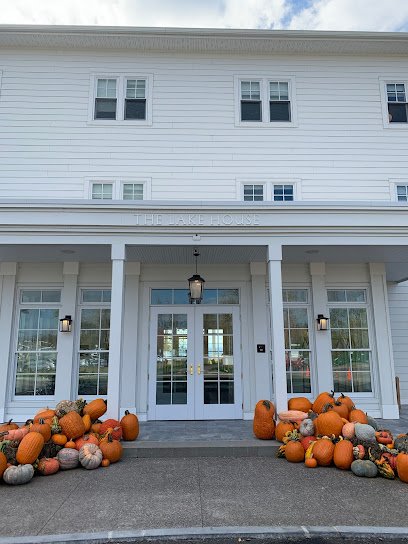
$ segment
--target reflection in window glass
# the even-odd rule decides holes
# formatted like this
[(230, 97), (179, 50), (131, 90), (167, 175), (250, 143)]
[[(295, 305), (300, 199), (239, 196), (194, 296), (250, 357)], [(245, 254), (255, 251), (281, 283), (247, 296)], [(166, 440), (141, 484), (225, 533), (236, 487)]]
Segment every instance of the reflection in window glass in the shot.
[[(311, 393), (309, 330), (309, 323), (308, 310), (307, 306), (300, 307), (287, 304), (284, 308), (284, 326), (286, 357), (286, 365), (287, 389), (288, 393)], [(301, 298), (304, 296), (301, 292), (308, 292), (305, 290), (293, 290), (295, 297)], [(291, 299), (289, 294), (292, 290), (285, 290), (284, 298)]]
[[(151, 289), (151, 294), (150, 301), (151, 305), (189, 304), (188, 291), (187, 289)], [(239, 304), (239, 289), (204, 289), (202, 304), (217, 304), (221, 305), (234, 304)]]

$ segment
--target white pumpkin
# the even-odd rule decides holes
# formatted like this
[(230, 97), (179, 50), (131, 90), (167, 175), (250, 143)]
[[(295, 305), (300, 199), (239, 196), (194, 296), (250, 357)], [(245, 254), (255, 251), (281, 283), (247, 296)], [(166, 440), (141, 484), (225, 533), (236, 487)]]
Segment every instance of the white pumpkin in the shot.
[(79, 451), (79, 461), (84, 468), (91, 470), (99, 467), (102, 461), (103, 457), (102, 452), (99, 447), (94, 444), (90, 443), (91, 444), (84, 444)]
[(34, 474), (34, 467), (30, 464), (23, 464), (25, 465), (12, 466), (8, 467), (3, 474), (3, 479), (7, 484), (12, 485), (21, 485), (29, 482), (33, 478)]

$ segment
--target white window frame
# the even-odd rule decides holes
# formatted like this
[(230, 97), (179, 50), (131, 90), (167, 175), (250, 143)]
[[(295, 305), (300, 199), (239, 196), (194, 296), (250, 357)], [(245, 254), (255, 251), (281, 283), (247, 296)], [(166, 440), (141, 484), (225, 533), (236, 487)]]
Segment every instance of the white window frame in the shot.
[(397, 130), (408, 130), (408, 122), (404, 123), (392, 123), (389, 121), (388, 108), (388, 103), (387, 92), (386, 88), (387, 84), (392, 84), (401, 83), (405, 85), (406, 99), (408, 99), (408, 79), (401, 77), (401, 73), (392, 77), (379, 77), (380, 90), (382, 110), (383, 123), (383, 127), (388, 129)]
[[(275, 183), (271, 184), (271, 197), (274, 202), (286, 203), (295, 201), (295, 185), (292, 183), (286, 182), (288, 183)], [(285, 187), (289, 187), (288, 186), (292, 187), (292, 196), (293, 198), (291, 200), (287, 199), (286, 201), (284, 197), (283, 200), (279, 200), (275, 199), (275, 187), (279, 185), (283, 187), (283, 197), (285, 196)]]
[[(115, 190), (115, 183), (111, 181), (107, 181), (95, 180), (90, 183), (90, 199), (94, 201), (110, 201), (114, 200)], [(98, 199), (93, 197), (93, 189), (95, 185), (111, 185), (112, 187), (112, 197), (110, 198), (102, 198)], [(102, 190), (102, 195), (103, 193), (103, 188)]]
[[(97, 73), (91, 74), (88, 113), (88, 123), (94, 125), (103, 126), (115, 124), (135, 126), (133, 125), (144, 125), (148, 126), (152, 125), (153, 79), (153, 74), (147, 73), (114, 73)], [(97, 84), (98, 79), (115, 79), (117, 82), (117, 102), (116, 119), (94, 119)], [(146, 80), (146, 119), (124, 119), (126, 90), (126, 82), (130, 79)]]
[[(274, 175), (272, 176), (255, 177), (236, 178), (236, 199), (247, 204), (252, 204), (271, 203), (275, 205), (289, 205), (294, 202), (302, 199), (301, 184), (301, 180), (297, 178), (282, 178)], [(263, 201), (244, 201), (244, 185), (263, 185), (264, 189), (263, 196)], [(293, 201), (274, 201), (274, 185), (293, 185)]]
[[(240, 127), (273, 128), (271, 127), (282, 128), (292, 128), (298, 126), (297, 115), (296, 90), (296, 80), (294, 75), (282, 74), (276, 74), (265, 76), (253, 75), (238, 75), (234, 76), (235, 114), (235, 126)], [(255, 81), (260, 83), (260, 93), (262, 121), (241, 121), (241, 81)], [(271, 82), (287, 82), (290, 106), (290, 121), (270, 121), (270, 113), (269, 106), (270, 96), (269, 91)]]
[[(116, 178), (106, 178), (97, 177), (86, 179), (84, 185), (84, 198), (93, 202), (104, 203), (120, 200), (118, 201), (124, 201), (123, 196), (123, 188), (124, 184), (143, 184), (143, 201), (152, 199), (151, 178), (124, 177)], [(92, 189), (93, 185), (98, 183), (112, 184), (112, 199), (92, 199)], [(137, 202), (130, 200), (126, 202)]]
[(397, 203), (398, 204), (404, 206), (404, 205), (408, 205), (408, 201), (399, 201), (398, 199), (397, 190), (397, 186), (405, 186), (407, 189), (407, 195), (408, 193), (408, 175), (407, 177), (399, 179), (398, 178), (394, 178), (389, 180), (390, 192), (390, 200)]

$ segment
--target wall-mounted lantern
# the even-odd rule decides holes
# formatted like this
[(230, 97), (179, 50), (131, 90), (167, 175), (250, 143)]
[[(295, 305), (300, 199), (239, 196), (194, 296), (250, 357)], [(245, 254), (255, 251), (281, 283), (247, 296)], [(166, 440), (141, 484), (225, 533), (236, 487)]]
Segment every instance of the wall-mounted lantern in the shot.
[(316, 321), (317, 325), (317, 330), (321, 330), (324, 331), (328, 330), (329, 326), (329, 318), (326, 317), (322, 314), (318, 314)]
[(71, 332), (72, 330), (72, 320), (70, 315), (66, 315), (65, 317), (60, 319), (59, 322), (59, 331), (62, 332)]

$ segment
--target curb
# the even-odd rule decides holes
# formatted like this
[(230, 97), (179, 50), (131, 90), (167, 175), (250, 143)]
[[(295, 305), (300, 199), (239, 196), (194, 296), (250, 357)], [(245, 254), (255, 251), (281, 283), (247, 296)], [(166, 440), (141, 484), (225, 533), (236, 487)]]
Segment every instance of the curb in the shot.
[(225, 527), (215, 527), (169, 528), (161, 529), (114, 531), (95, 533), (84, 533), (10, 537), (0, 537), (0, 544), (67, 544), (71, 543), (82, 544), (94, 543), (99, 544), (114, 542), (130, 542), (147, 540), (154, 541), (172, 540), (176, 542), (191, 539), (203, 541), (209, 538), (216, 538), (240, 537), (258, 540), (267, 538), (268, 542), (274, 540), (283, 540), (301, 538), (298, 542), (319, 537), (326, 537), (352, 541), (358, 539), (377, 537), (384, 539), (408, 538), (408, 527), (341, 526), (284, 526), (280, 527), (268, 526), (249, 527), (251, 526)]

